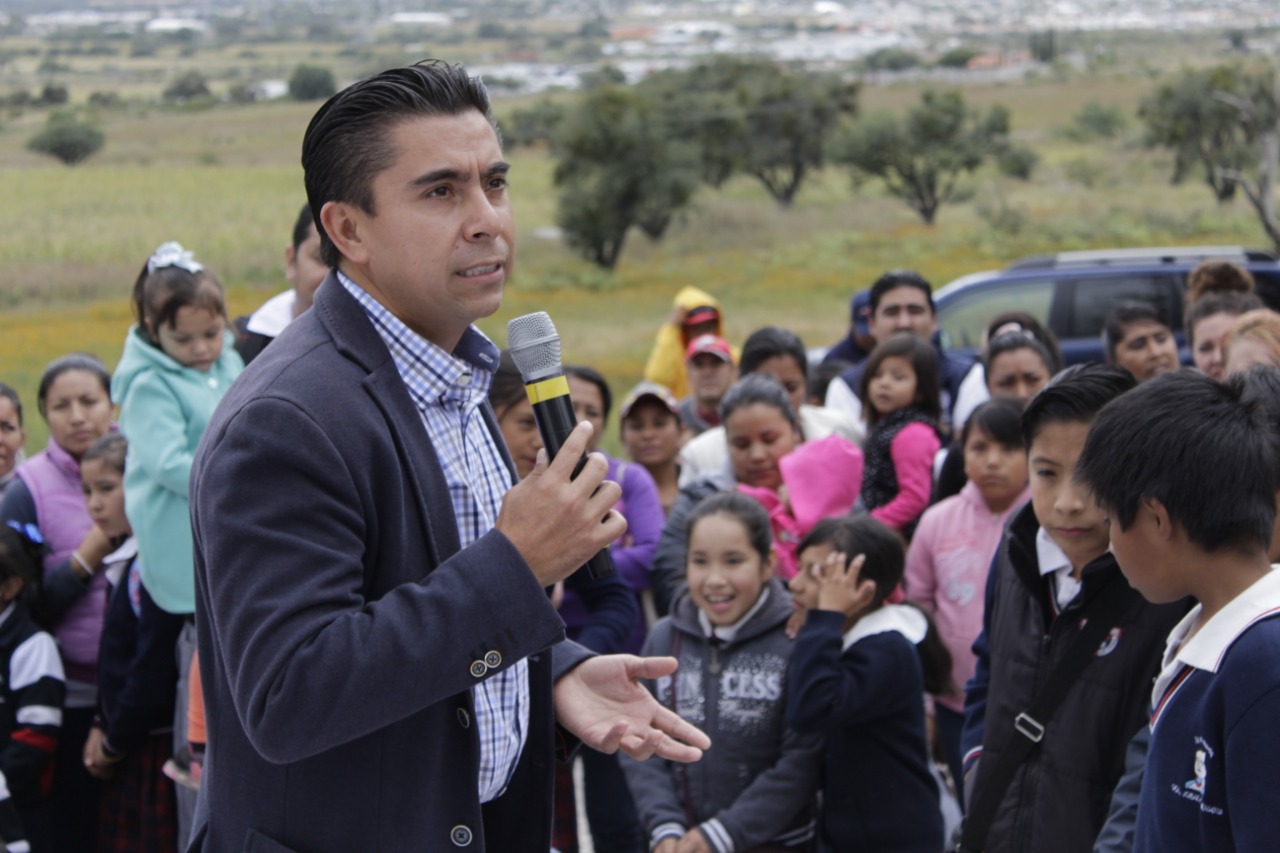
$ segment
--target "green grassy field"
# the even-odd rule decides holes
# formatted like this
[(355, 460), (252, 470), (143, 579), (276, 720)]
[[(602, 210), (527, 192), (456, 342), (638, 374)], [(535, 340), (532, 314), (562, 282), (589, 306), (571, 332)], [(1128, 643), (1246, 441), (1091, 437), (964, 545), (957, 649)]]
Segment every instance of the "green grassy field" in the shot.
[[(975, 177), (975, 201), (942, 209), (936, 227), (925, 227), (907, 208), (870, 183), (853, 194), (847, 174), (834, 168), (812, 175), (791, 211), (777, 208), (757, 183), (740, 177), (718, 191), (703, 189), (688, 214), (659, 245), (632, 236), (616, 273), (604, 274), (537, 232), (555, 223), (555, 196), (549, 159), (540, 150), (511, 150), (519, 250), (516, 276), (501, 312), (480, 325), (501, 343), (506, 319), (533, 310), (549, 310), (564, 338), (566, 359), (591, 363), (609, 375), (619, 395), (637, 379), (654, 332), (679, 287), (695, 283), (723, 300), (729, 335), (740, 341), (753, 328), (770, 323), (789, 326), (812, 345), (829, 343), (844, 332), (848, 297), (889, 267), (914, 267), (937, 284), (1035, 252), (1091, 247), (1207, 243), (1264, 244), (1263, 234), (1243, 202), (1220, 208), (1199, 184), (1171, 187), (1168, 156), (1141, 148), (1136, 135), (1102, 144), (1067, 143), (1057, 131), (1090, 99), (1132, 110), (1154, 83), (1148, 77), (1081, 77), (965, 87), (965, 96), (976, 105), (1002, 103), (1012, 109), (1015, 133), (1038, 150), (1043, 160), (1032, 181), (1021, 184), (984, 171)], [(315, 104), (270, 103), (185, 112), (136, 105), (102, 117), (108, 146), (84, 165), (68, 169), (24, 150), (25, 142), (43, 117), (33, 112), (0, 124), (0, 176), (8, 203), (0, 211), (0, 311), (0, 376), (30, 400), (44, 363), (70, 350), (91, 350), (114, 366), (128, 321), (128, 289), (150, 250), (162, 240), (177, 239), (194, 250), (227, 284), (232, 313), (246, 313), (282, 285), (282, 253), (296, 209), (303, 199), (297, 149)], [(862, 109), (900, 109), (918, 98), (919, 86), (867, 87)], [(43, 425), (31, 418), (29, 448), (43, 445)], [(512, 105), (500, 100), (499, 117)]]

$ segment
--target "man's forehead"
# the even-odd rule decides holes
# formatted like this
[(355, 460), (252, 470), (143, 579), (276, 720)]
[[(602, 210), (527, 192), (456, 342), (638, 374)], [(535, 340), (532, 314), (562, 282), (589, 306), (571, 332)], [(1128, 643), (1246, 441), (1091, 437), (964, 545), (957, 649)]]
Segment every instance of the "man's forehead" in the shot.
[(927, 295), (917, 288), (909, 285), (904, 285), (886, 291), (880, 298), (877, 310), (879, 311), (891, 306), (895, 307), (915, 305), (919, 305), (927, 308), (928, 302)]

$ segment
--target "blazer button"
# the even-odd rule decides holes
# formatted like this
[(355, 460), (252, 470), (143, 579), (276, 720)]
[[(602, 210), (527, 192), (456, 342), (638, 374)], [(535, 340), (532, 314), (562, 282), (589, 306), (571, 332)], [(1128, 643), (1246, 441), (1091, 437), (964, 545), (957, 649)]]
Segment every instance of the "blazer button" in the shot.
[(470, 717), (467, 711), (462, 708), (457, 708), (457, 719), (460, 725), (465, 729), (470, 727)]
[(484, 662), (487, 667), (491, 669), (499, 667), (502, 662), (502, 657), (498, 651), (489, 651), (484, 658)]
[(488, 667), (483, 660), (475, 660), (470, 666), (470, 674), (476, 678), (481, 678), (488, 672)]
[(457, 825), (451, 830), (450, 837), (453, 844), (459, 847), (465, 847), (471, 844), (473, 836), (472, 832), (466, 825)]

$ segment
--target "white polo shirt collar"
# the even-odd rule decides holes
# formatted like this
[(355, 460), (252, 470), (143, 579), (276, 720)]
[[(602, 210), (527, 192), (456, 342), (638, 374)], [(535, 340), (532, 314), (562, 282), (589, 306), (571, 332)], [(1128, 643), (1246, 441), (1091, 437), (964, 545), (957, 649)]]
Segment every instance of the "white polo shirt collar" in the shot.
[(1153, 692), (1153, 706), (1158, 707), (1165, 693), (1185, 666), (1209, 672), (1216, 672), (1231, 645), (1256, 622), (1280, 612), (1280, 571), (1274, 565), (1269, 572), (1228, 603), (1187, 641), (1186, 637), (1202, 612), (1202, 605), (1197, 604), (1170, 633), (1162, 661), (1162, 668)]

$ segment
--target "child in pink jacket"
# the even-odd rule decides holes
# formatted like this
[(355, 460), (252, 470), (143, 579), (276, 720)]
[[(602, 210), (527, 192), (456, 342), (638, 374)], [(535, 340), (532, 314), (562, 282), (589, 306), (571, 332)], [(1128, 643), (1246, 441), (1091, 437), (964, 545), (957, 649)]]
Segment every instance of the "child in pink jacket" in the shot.
[(960, 493), (929, 508), (922, 517), (909, 548), (904, 578), (907, 598), (933, 617), (941, 639), (951, 653), (953, 694), (934, 697), (936, 727), (949, 767), (958, 785), (961, 778), (960, 736), (963, 720), (964, 686), (974, 672), (975, 659), (970, 647), (982, 629), (984, 591), (992, 558), (997, 550), (1006, 520), (1028, 498), (1028, 467), (1020, 433), (1021, 403), (1010, 398), (996, 398), (979, 406), (966, 422), (962, 436), (967, 482)]

